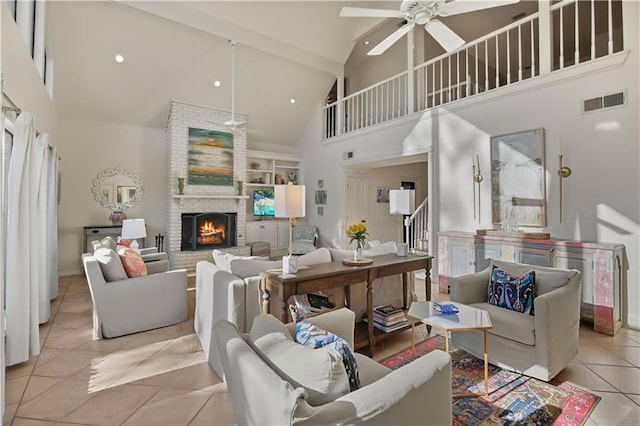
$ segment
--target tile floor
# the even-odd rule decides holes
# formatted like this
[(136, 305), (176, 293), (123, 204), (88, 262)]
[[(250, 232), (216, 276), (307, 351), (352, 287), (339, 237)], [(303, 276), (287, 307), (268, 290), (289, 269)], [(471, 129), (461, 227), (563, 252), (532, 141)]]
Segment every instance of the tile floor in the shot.
[[(17, 426), (38, 425), (234, 425), (235, 419), (230, 399), (225, 385), (210, 368), (193, 331), (192, 320), (174, 326), (108, 340), (92, 340), (92, 323), (91, 300), (84, 276), (60, 277), (60, 296), (52, 304), (52, 320), (40, 328), (42, 349), (40, 355), (20, 365), (9, 367), (6, 374), (6, 409), (3, 424)], [(614, 338), (594, 333), (586, 325), (581, 328), (580, 355), (559, 376), (603, 397), (586, 424), (591, 425), (640, 425), (640, 331), (624, 329)], [(375, 359), (381, 359), (407, 347), (410, 341), (410, 331), (386, 340), (376, 351)], [(190, 311), (192, 319), (194, 293), (190, 292)], [(443, 301), (447, 295), (436, 295)]]

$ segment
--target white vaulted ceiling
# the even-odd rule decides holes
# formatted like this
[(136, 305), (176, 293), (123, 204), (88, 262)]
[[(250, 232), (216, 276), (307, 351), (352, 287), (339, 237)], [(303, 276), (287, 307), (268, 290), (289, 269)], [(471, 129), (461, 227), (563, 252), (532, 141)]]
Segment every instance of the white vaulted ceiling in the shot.
[[(55, 64), (54, 97), (62, 117), (116, 122), (163, 129), (167, 121), (170, 100), (174, 99), (231, 110), (231, 39), (236, 40), (236, 112), (249, 114), (248, 141), (292, 146), (296, 144), (326, 97), (337, 76), (353, 50), (356, 40), (384, 22), (378, 18), (339, 18), (339, 11), (344, 6), (398, 9), (401, 1), (235, 1), (55, 1), (47, 3), (50, 29), (54, 39), (53, 52)], [(126, 59), (121, 65), (113, 60), (117, 53)], [(222, 87), (213, 87), (214, 80), (222, 81)]]

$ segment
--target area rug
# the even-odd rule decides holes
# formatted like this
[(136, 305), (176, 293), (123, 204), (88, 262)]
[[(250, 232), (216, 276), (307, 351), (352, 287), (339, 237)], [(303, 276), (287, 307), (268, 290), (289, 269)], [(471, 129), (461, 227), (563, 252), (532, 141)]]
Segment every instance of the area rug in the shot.
[[(552, 381), (548, 383), (489, 365), (489, 395), (484, 397), (453, 398), (453, 425), (583, 425), (601, 398), (568, 382)], [(483, 361), (461, 350), (451, 351), (452, 358), (452, 394), (484, 391), (484, 378)], [(435, 349), (444, 349), (444, 337), (436, 336), (415, 345), (415, 356), (410, 348), (384, 359), (380, 363), (392, 369), (398, 368), (422, 356)]]

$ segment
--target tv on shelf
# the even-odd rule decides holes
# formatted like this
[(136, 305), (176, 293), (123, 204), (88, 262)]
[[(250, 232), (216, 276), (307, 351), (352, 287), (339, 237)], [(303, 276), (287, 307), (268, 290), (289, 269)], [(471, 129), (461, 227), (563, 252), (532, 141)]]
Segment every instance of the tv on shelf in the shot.
[(253, 194), (253, 216), (275, 216), (275, 205), (274, 190), (255, 190)]

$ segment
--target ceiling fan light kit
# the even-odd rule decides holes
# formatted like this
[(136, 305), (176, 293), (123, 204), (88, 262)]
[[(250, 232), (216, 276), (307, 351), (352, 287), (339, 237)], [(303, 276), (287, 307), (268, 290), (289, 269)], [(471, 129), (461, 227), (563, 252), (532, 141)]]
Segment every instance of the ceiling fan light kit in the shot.
[(367, 53), (371, 56), (382, 54), (390, 47), (417, 25), (423, 25), (426, 31), (448, 52), (454, 51), (464, 45), (465, 41), (446, 25), (435, 17), (441, 16), (445, 17), (519, 2), (519, 0), (421, 0), (403, 0), (399, 11), (391, 10), (367, 8), (344, 7), (340, 13), (340, 17), (364, 17), (397, 18), (404, 19), (407, 23), (395, 31)]

